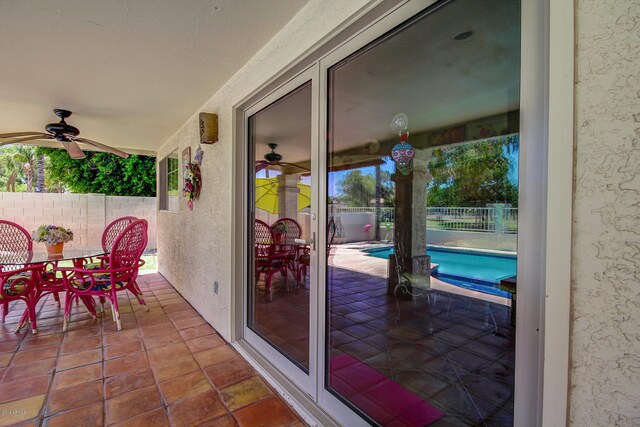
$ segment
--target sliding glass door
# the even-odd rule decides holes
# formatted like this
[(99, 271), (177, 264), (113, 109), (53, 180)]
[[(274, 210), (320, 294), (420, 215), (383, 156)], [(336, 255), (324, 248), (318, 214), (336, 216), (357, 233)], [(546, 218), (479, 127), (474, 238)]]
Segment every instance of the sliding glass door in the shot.
[(518, 1), (496, 1), (452, 0), (418, 16), (328, 68), (327, 173), (327, 228), (335, 223), (336, 233), (331, 235), (326, 281), (325, 388), (368, 420), (381, 425), (427, 425), (438, 421), (456, 425), (512, 424), (515, 375), (515, 325), (512, 287), (516, 284), (517, 242), (520, 56), (520, 6)]
[[(519, 258), (520, 153), (521, 15), (520, 0), (454, 0), (434, 2), (422, 11), (414, 1), (319, 59), (317, 63), (248, 109), (245, 116), (249, 151), (245, 338), (280, 371), (306, 392), (307, 396), (344, 425), (513, 425), (516, 376), (516, 310)], [(521, 368), (533, 373), (537, 366)]]
[(246, 122), (249, 145), (249, 211), (247, 251), (249, 257), (246, 308), (246, 335), (253, 344), (260, 347), (269, 360), (291, 376), (304, 389), (310, 390), (314, 381), (309, 374), (312, 366), (311, 341), (317, 335), (310, 330), (312, 312), (310, 300), (315, 284), (313, 280), (315, 268), (312, 223), (312, 194), (314, 186), (312, 171), (312, 128), (312, 116), (314, 95), (313, 70), (309, 70), (270, 95), (248, 111)]

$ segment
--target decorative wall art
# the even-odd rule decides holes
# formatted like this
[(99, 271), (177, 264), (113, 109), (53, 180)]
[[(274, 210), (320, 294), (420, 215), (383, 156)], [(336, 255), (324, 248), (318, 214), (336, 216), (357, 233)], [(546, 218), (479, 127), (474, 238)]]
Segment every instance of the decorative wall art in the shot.
[(404, 175), (408, 175), (413, 170), (411, 162), (415, 154), (415, 150), (407, 141), (409, 135), (408, 128), (408, 117), (403, 113), (398, 113), (392, 120), (391, 125), (392, 129), (397, 132), (400, 137), (401, 141), (392, 148), (391, 153), (392, 158), (396, 164), (398, 171)]
[(184, 194), (187, 199), (187, 206), (189, 210), (193, 210), (193, 201), (197, 199), (200, 193), (202, 181), (200, 168), (198, 164), (194, 162), (189, 162), (186, 166), (184, 172), (184, 184), (183, 188)]
[(212, 144), (218, 141), (218, 118), (217, 114), (212, 113), (208, 113), (200, 112), (199, 117), (200, 143), (205, 144)]

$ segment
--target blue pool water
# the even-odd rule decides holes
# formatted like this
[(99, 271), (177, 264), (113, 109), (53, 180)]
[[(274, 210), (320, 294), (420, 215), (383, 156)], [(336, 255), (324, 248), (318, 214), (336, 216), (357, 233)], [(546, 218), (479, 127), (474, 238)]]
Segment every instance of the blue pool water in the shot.
[[(432, 275), (443, 281), (462, 287), (496, 295), (507, 297), (511, 295), (496, 288), (500, 280), (516, 274), (516, 258), (512, 257), (442, 248), (427, 247), (426, 253), (431, 257), (431, 263), (439, 265), (437, 272)], [(394, 252), (392, 247), (364, 250), (371, 256), (386, 259)]]

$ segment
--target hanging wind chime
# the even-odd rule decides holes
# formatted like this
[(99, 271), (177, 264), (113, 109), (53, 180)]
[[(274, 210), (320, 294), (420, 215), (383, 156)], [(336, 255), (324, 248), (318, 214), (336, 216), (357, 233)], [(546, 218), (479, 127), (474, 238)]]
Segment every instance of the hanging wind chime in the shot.
[(393, 130), (397, 132), (400, 137), (400, 142), (393, 147), (391, 151), (391, 156), (396, 164), (398, 171), (404, 175), (407, 175), (412, 172), (413, 168), (411, 163), (415, 153), (414, 149), (407, 141), (409, 135), (408, 128), (408, 117), (403, 113), (399, 113), (392, 119), (391, 126)]

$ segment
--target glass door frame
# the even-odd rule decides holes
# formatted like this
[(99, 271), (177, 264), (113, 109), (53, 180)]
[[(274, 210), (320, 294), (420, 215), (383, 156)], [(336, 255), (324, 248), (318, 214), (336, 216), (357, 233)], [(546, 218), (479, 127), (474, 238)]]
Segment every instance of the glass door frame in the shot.
[[(249, 270), (254, 268), (248, 261), (251, 257), (247, 245), (251, 231), (249, 223), (252, 219), (251, 213), (254, 208), (249, 201), (250, 193), (243, 192), (246, 202), (243, 216), (246, 229), (244, 242), (245, 278), (243, 282), (243, 324), (242, 333), (245, 340), (294, 383), (299, 388), (309, 395), (314, 395), (316, 388), (316, 377), (313, 373), (317, 370), (317, 361), (315, 348), (317, 340), (317, 292), (318, 284), (316, 272), (318, 268), (316, 261), (315, 250), (311, 249), (309, 276), (310, 295), (309, 310), (309, 375), (249, 327), (249, 307), (248, 282), (252, 275)], [(310, 131), (311, 151), (311, 224), (310, 231), (317, 234), (317, 223), (318, 197), (318, 191), (314, 189), (319, 180), (318, 167), (318, 134), (317, 113), (319, 92), (318, 77), (318, 66), (316, 64), (301, 72), (273, 91), (246, 109), (243, 114), (244, 142), (248, 148), (245, 152), (245, 169), (247, 184), (244, 188), (249, 188), (250, 177), (254, 176), (254, 147), (250, 146), (249, 135), (249, 118), (255, 114), (306, 83), (311, 82), (311, 127)]]
[[(326, 174), (327, 160), (327, 69), (418, 13), (435, 4), (437, 0), (408, 0), (390, 8), (332, 48), (309, 54), (298, 62), (285, 67), (280, 74), (254, 91), (236, 106), (236, 142), (241, 145), (236, 151), (236, 165), (243, 166), (235, 173), (236, 205), (236, 242), (235, 257), (238, 268), (235, 281), (242, 289), (242, 299), (239, 291), (232, 309), (242, 311), (232, 315), (236, 322), (233, 335), (239, 349), (251, 358), (276, 367), (279, 372), (274, 373), (266, 367), (262, 372), (273, 379), (285, 377), (303, 392), (306, 400), (298, 402), (298, 408), (310, 414), (318, 412), (308, 407), (314, 403), (330, 417), (345, 425), (369, 425), (364, 420), (324, 388), (326, 301), (326, 237), (323, 231), (327, 221), (326, 200)], [(310, 336), (310, 375), (301, 377), (299, 369), (258, 337), (249, 337), (246, 324), (247, 296), (247, 193), (247, 176), (250, 169), (247, 133), (247, 118), (256, 111), (255, 105), (264, 107), (311, 78), (313, 91), (312, 120), (312, 180), (315, 185), (312, 192), (312, 211), (317, 216), (310, 229), (316, 232), (316, 255), (312, 258), (311, 293), (310, 333), (317, 336)], [(548, 2), (521, 1), (521, 53), (520, 204), (523, 211), (520, 217), (518, 247), (518, 276), (535, 285), (519, 290), (518, 300), (523, 309), (517, 312), (518, 330), (516, 348), (516, 372), (514, 425), (540, 425), (543, 414), (542, 401), (548, 390), (543, 395), (544, 354), (554, 355), (544, 349), (545, 283), (547, 245), (546, 241), (549, 213), (546, 184), (560, 173), (546, 168), (550, 154), (564, 148), (550, 147), (547, 122), (549, 101), (548, 94), (549, 17)], [(565, 366), (562, 354), (547, 358), (548, 364)], [(312, 65), (290, 78), (288, 74), (305, 62)], [(283, 380), (279, 383), (293, 396), (301, 397), (297, 390), (291, 390)], [(254, 357), (242, 341), (246, 341), (261, 357)], [(248, 103), (267, 90), (268, 94), (253, 104)], [(562, 200), (556, 194), (550, 202)], [(273, 90), (273, 84), (286, 81)], [(286, 364), (291, 364), (298, 372), (292, 371)], [(300, 80), (307, 72), (310, 77)]]

